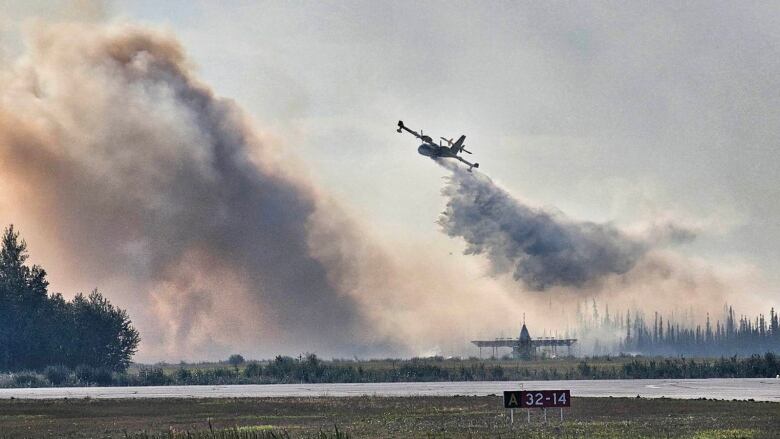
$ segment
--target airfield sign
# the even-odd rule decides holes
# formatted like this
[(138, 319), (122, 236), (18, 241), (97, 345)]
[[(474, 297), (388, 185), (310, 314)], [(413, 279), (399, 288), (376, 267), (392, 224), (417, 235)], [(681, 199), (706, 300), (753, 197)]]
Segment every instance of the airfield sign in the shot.
[(571, 394), (569, 390), (522, 390), (518, 391), (504, 391), (504, 408), (549, 408), (570, 407)]
[(516, 391), (504, 391), (504, 407), (510, 411), (510, 423), (514, 425), (514, 409), (519, 408), (525, 408), (527, 412), (527, 422), (530, 422), (530, 408), (541, 408), (544, 414), (544, 422), (547, 423), (547, 408), (559, 408), (561, 423), (563, 420), (563, 408), (571, 406), (571, 397), (570, 390), (520, 390)]

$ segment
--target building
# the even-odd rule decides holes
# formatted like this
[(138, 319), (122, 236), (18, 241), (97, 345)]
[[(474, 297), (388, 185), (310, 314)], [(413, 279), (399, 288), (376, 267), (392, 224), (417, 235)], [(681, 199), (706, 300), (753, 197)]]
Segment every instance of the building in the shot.
[(498, 348), (512, 348), (512, 354), (514, 358), (521, 359), (530, 359), (537, 356), (539, 348), (548, 348), (554, 356), (558, 354), (557, 347), (566, 347), (567, 351), (567, 355), (571, 353), (571, 346), (578, 341), (575, 339), (561, 339), (550, 337), (546, 337), (533, 339), (530, 334), (524, 322), (518, 338), (497, 338), (493, 340), (476, 340), (471, 342), (480, 349), (480, 359), (482, 356), (482, 348), (492, 348), (492, 357), (496, 357)]

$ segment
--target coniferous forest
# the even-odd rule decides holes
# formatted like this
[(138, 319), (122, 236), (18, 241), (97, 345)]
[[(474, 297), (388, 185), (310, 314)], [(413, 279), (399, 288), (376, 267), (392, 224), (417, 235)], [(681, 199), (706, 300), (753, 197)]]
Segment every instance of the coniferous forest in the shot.
[(608, 305), (601, 313), (593, 300), (590, 312), (578, 311), (578, 333), (590, 343), (589, 349), (594, 354), (634, 353), (649, 356), (678, 356), (699, 357), (748, 356), (770, 352), (780, 352), (780, 317), (774, 308), (770, 308), (768, 315), (760, 314), (756, 316), (737, 315), (732, 306), (724, 305), (722, 314), (714, 318), (708, 314), (697, 316), (691, 310), (675, 315), (665, 316), (657, 312), (648, 315), (638, 310), (628, 310), (622, 313), (610, 314)]
[(28, 257), (26, 244), (11, 225), (3, 231), (0, 247), (0, 371), (39, 370), (47, 366), (87, 367), (113, 371), (123, 371), (128, 367), (140, 341), (140, 337), (125, 311), (114, 306), (96, 289), (88, 295), (78, 294), (69, 302), (59, 293), (49, 293), (45, 270), (39, 266), (26, 264)]

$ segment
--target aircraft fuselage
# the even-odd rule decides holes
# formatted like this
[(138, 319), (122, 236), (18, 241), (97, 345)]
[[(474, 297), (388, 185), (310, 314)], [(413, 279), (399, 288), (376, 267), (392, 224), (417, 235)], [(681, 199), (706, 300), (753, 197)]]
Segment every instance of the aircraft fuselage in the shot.
[(422, 143), (418, 148), (418, 153), (422, 155), (427, 156), (432, 158), (445, 157), (457, 158), (457, 155), (451, 151), (449, 147), (442, 146), (438, 146), (433, 144), (427, 143)]

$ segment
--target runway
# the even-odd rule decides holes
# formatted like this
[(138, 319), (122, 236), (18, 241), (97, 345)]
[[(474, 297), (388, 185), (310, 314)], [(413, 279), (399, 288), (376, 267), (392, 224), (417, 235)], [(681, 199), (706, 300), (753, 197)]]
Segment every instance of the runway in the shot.
[(47, 388), (0, 389), (0, 399), (53, 399), (76, 398), (111, 399), (134, 398), (195, 398), (296, 397), (401, 396), (476, 396), (499, 395), (505, 390), (549, 390), (570, 389), (573, 397), (626, 397), (694, 399), (701, 398), (729, 400), (733, 399), (780, 402), (780, 379), (750, 379), (630, 380), (570, 380), (566, 381), (480, 382), (373, 383), (305, 384), (191, 386), (107, 387)]

